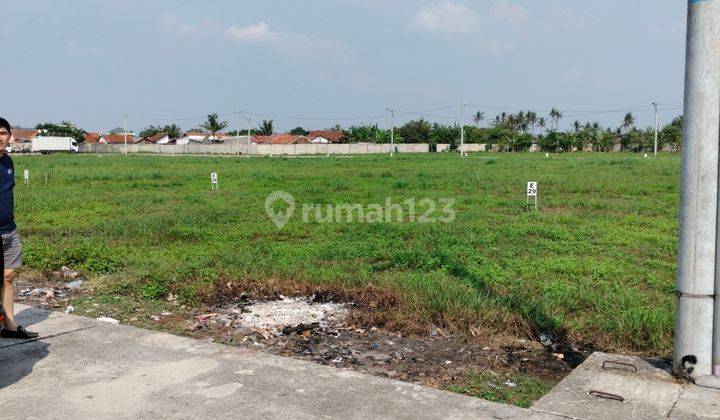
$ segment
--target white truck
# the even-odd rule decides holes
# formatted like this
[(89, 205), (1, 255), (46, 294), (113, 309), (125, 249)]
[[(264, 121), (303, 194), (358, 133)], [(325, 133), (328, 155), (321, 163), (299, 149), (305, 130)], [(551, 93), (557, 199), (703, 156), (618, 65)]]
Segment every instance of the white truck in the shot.
[(71, 137), (61, 137), (39, 136), (32, 139), (32, 152), (46, 154), (56, 152), (72, 152), (74, 153), (79, 151), (79, 147), (77, 141)]

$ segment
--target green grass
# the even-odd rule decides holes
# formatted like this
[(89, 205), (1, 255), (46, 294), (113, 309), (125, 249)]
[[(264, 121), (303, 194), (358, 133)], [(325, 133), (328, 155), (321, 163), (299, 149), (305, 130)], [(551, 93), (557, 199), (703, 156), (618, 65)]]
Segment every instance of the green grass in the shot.
[[(55, 269), (65, 264), (87, 272), (97, 295), (114, 295), (140, 302), (163, 299), (170, 291), (191, 307), (219, 280), (292, 282), (340, 288), (374, 285), (400, 295), (403, 304), (391, 309), (412, 322), (466, 326), (472, 324), (510, 333), (565, 332), (570, 339), (593, 342), (603, 349), (667, 355), (671, 347), (679, 193), (679, 156), (665, 154), (655, 161), (631, 154), (568, 154), (564, 155), (524, 154), (473, 155), (462, 161), (456, 154), (418, 155), (299, 158), (247, 158), (65, 155), (15, 157), (16, 173), (29, 168), (32, 184), (16, 186), (16, 217), (26, 246), (25, 261), (30, 268)], [(388, 196), (397, 204), (407, 199), (455, 198), (456, 221), (449, 223), (303, 223), (300, 208), (281, 231), (265, 216), (264, 197), (277, 189), (293, 194), (298, 203), (340, 204), (345, 203), (384, 203)], [(540, 212), (525, 212), (525, 183), (531, 180), (539, 181)], [(210, 192), (209, 173), (218, 170), (221, 191)]]
[(487, 373), (470, 372), (462, 385), (454, 385), (449, 387), (449, 391), (460, 393), (477, 397), (492, 401), (515, 405), (525, 408), (529, 408), (533, 403), (552, 389), (555, 384), (554, 381), (546, 381), (520, 373), (506, 377)]

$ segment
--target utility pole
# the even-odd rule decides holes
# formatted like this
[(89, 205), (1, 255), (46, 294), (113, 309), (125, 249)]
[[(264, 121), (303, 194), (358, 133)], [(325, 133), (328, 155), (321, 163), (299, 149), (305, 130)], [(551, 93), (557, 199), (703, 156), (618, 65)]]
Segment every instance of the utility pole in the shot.
[(123, 127), (124, 145), (124, 149), (125, 147), (124, 154), (126, 155), (128, 154), (127, 141), (127, 114), (123, 114)]
[(461, 158), (465, 156), (464, 147), (464, 108), (466, 104), (463, 100), (460, 105), (460, 150)]
[(236, 134), (238, 145), (238, 149), (240, 149), (240, 110), (238, 106), (238, 110), (236, 112)]
[(656, 102), (652, 102), (652, 104), (654, 108), (654, 158), (657, 158), (658, 136), (658, 103)]
[(385, 109), (390, 112), (391, 116), (391, 147), (390, 154), (392, 158), (394, 155), (394, 127), (395, 123), (394, 116), (394, 110), (389, 108)]
[(718, 180), (718, 164), (720, 129), (720, 0), (688, 0), (688, 16), (687, 25), (683, 140), (681, 168), (679, 253), (677, 258), (676, 303), (673, 368), (677, 374), (693, 378), (698, 383), (708, 380), (711, 373), (720, 374), (720, 292), (720, 274), (716, 262), (717, 249), (720, 245), (717, 240)]
[(246, 154), (249, 158), (250, 149), (251, 137), (251, 127), (252, 119), (248, 118), (244, 118), (247, 122), (248, 123), (247, 132)]

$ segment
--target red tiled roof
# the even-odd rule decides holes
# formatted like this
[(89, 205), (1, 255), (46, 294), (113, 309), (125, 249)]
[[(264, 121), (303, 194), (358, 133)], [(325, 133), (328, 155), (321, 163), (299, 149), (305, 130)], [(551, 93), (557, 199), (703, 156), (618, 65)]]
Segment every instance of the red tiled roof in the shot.
[(337, 130), (327, 131), (319, 130), (317, 131), (310, 131), (306, 137), (311, 140), (312, 140), (318, 137), (322, 137), (326, 139), (332, 143), (338, 143), (345, 139), (345, 134), (341, 131)]
[(100, 135), (98, 133), (92, 132), (88, 132), (84, 134), (85, 141), (89, 143), (93, 143), (98, 141), (100, 139)]
[[(115, 143), (125, 143), (125, 135), (123, 134), (106, 134), (101, 137), (101, 139), (110, 144)], [(130, 145), (133, 141), (133, 135), (132, 135), (128, 133), (127, 136), (127, 141)]]
[(270, 136), (254, 136), (254, 142), (257, 144), (306, 144), (310, 142), (307, 137), (301, 135), (283, 134), (275, 134)]
[(28, 140), (38, 136), (38, 132), (36, 129), (30, 129), (12, 128), (12, 137), (14, 141), (19, 141)]

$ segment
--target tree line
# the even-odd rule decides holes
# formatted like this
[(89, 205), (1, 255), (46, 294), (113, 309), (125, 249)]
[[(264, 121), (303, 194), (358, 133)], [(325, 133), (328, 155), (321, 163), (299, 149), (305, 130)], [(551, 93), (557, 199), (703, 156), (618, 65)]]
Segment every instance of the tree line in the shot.
[[(616, 127), (603, 127), (597, 122), (586, 122), (574, 121), (568, 130), (560, 131), (559, 124), (565, 113), (553, 107), (546, 119), (532, 111), (513, 113), (500, 113), (490, 120), (486, 126), (481, 126), (486, 115), (479, 111), (472, 116), (474, 124), (464, 126), (464, 142), (491, 145), (498, 151), (523, 151), (535, 146), (540, 150), (557, 152), (582, 150), (609, 151), (616, 149), (637, 152), (653, 150), (655, 133), (652, 127), (641, 129), (635, 126), (636, 119), (632, 113), (627, 113)], [(459, 147), (461, 132), (459, 125), (434, 123), (421, 118), (409, 121), (394, 129), (394, 143), (429, 143), (433, 149), (437, 144), (448, 144), (451, 150)], [(343, 129), (338, 125), (325, 130), (343, 131), (346, 143), (364, 142), (391, 143), (391, 130), (381, 128), (376, 124), (359, 124)], [(679, 116), (658, 130), (658, 149), (669, 148), (673, 150), (681, 150), (683, 117)], [(71, 136), (79, 142), (84, 140), (84, 131), (68, 121), (58, 124), (46, 123), (37, 125), (37, 129), (48, 136)], [(159, 133), (166, 133), (172, 138), (182, 137), (183, 131), (177, 123), (161, 126), (150, 125), (140, 132), (141, 138)], [(206, 121), (195, 130), (215, 134), (227, 128), (228, 123), (219, 119), (217, 114), (209, 114)], [(250, 129), (251, 135), (274, 135), (274, 120), (262, 120), (256, 127)], [(305, 135), (309, 132), (301, 127), (295, 127), (289, 134)], [(227, 135), (237, 135), (237, 131), (228, 131)], [(240, 130), (239, 135), (245, 135), (248, 131)]]

